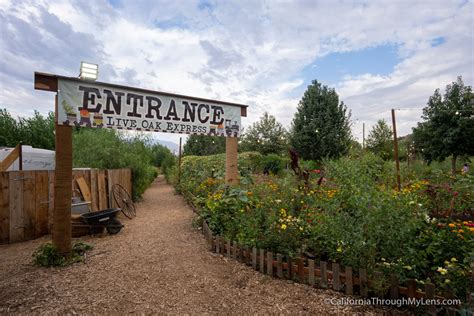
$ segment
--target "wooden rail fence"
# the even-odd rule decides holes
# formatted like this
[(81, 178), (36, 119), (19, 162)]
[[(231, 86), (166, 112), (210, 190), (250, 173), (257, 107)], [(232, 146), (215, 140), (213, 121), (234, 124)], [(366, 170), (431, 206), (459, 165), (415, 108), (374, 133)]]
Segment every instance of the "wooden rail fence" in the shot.
[[(51, 228), (54, 203), (54, 171), (11, 171), (9, 172), (0, 172), (0, 244), (18, 242), (36, 238), (48, 234)], [(111, 169), (107, 170), (85, 169), (83, 170), (73, 170), (73, 188), (77, 193), (79, 188), (76, 180), (82, 177), (90, 190), (91, 196), (91, 210), (96, 211), (112, 207), (116, 207), (115, 202), (109, 193), (114, 184), (121, 184), (131, 194), (131, 169)]]
[[(359, 269), (357, 274), (351, 267), (342, 268), (339, 264), (322, 261), (318, 264), (313, 260), (300, 257), (294, 258), (270, 252), (263, 249), (251, 248), (239, 245), (235, 242), (213, 235), (206, 222), (203, 222), (202, 230), (210, 251), (229, 257), (251, 266), (256, 270), (269, 276), (296, 281), (315, 287), (343, 292), (348, 295), (358, 294), (364, 298), (369, 297), (369, 291), (373, 289), (374, 280), (368, 280), (367, 269)], [(393, 275), (388, 295), (390, 299), (395, 299), (407, 298), (428, 300), (433, 299), (446, 299), (435, 294), (435, 285), (428, 283), (423, 284), (424, 291), (420, 291), (417, 282), (413, 280), (408, 280), (405, 286), (400, 285), (397, 278)], [(430, 315), (437, 315), (437, 305), (426, 305), (426, 313)], [(448, 315), (456, 315), (457, 310), (456, 306), (445, 306)], [(469, 313), (465, 315), (474, 315), (474, 313)]]

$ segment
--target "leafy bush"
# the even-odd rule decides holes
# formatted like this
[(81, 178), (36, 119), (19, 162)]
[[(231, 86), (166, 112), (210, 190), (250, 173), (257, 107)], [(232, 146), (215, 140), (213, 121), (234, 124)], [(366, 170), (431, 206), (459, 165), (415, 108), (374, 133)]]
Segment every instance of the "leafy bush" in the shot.
[[(367, 268), (369, 275), (379, 271), (384, 275), (378, 281), (378, 288), (385, 289), (388, 285), (389, 276), (394, 272), (402, 282), (408, 278), (415, 278), (421, 282), (432, 281), (441, 292), (448, 290), (463, 300), (470, 291), (469, 284), (470, 257), (474, 256), (474, 224), (470, 222), (450, 223), (441, 223), (432, 218), (430, 213), (435, 204), (440, 205), (441, 201), (432, 201), (427, 191), (435, 177), (428, 179), (419, 179), (414, 176), (404, 183), (400, 192), (396, 190), (393, 162), (386, 161), (371, 153), (358, 155), (357, 159), (345, 158), (324, 161), (325, 179), (320, 186), (317, 182), (318, 177), (310, 178), (308, 187), (304, 187), (292, 173), (286, 173), (282, 176), (250, 177), (250, 181), (242, 181), (240, 186), (229, 188), (223, 184), (224, 156), (192, 157), (183, 161), (181, 182), (177, 187), (200, 211), (200, 217), (208, 222), (209, 226), (214, 232), (243, 245), (253, 246), (292, 256), (310, 254), (318, 259), (339, 262), (343, 265), (358, 268)], [(450, 202), (454, 192), (458, 192), (455, 207), (465, 211), (472, 199), (472, 179), (468, 174), (458, 178), (450, 178), (451, 195), (439, 198)], [(249, 162), (248, 158), (243, 160), (239, 167)]]
[(281, 173), (284, 169), (286, 165), (287, 161), (287, 160), (275, 154), (270, 154), (265, 156), (264, 156), (262, 160), (262, 168), (264, 173), (269, 174), (277, 175)]
[(154, 166), (154, 156), (152, 147), (149, 143), (148, 139), (142, 135), (126, 138), (125, 135), (111, 129), (81, 129), (73, 135), (73, 161), (74, 167), (84, 167), (104, 169), (109, 169), (130, 168), (132, 172), (132, 196), (135, 201), (140, 199), (143, 193), (157, 175), (156, 169)]
[(74, 263), (83, 261), (85, 252), (92, 249), (93, 247), (92, 245), (82, 242), (75, 242), (72, 247), (72, 252), (70, 257), (64, 257), (63, 255), (59, 254), (57, 248), (51, 243), (47, 243), (40, 246), (33, 254), (33, 262), (35, 265), (47, 267), (56, 266), (65, 266)]

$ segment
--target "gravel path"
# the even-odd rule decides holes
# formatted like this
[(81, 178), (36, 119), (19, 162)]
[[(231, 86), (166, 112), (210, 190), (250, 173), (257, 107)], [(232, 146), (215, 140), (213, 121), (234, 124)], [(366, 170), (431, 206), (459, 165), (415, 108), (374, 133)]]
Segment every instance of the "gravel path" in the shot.
[(123, 220), (125, 227), (118, 235), (87, 236), (81, 239), (93, 244), (95, 248), (89, 253), (86, 262), (63, 268), (39, 268), (31, 265), (31, 254), (40, 244), (49, 240), (49, 236), (27, 242), (0, 246), (0, 313), (83, 314), (167, 313), (176, 314), (283, 314), (380, 314), (390, 312), (386, 309), (356, 306), (335, 306), (323, 303), (325, 299), (345, 297), (339, 293), (319, 290), (287, 281), (272, 279), (252, 270), (244, 265), (207, 251), (204, 239), (200, 233), (192, 229), (193, 213), (182, 197), (174, 194), (173, 188), (165, 183), (161, 175), (144, 194), (144, 200), (137, 204), (137, 217), (133, 220)]

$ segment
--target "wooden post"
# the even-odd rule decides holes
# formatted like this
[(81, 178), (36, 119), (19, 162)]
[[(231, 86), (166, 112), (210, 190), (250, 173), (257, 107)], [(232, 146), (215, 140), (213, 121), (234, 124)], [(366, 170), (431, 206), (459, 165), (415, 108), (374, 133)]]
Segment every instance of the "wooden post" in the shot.
[[(65, 255), (69, 255), (71, 251), (71, 207), (72, 185), (72, 127), (64, 125), (58, 125), (56, 121), (55, 132), (55, 171), (54, 194), (53, 226), (52, 229), (52, 242), (57, 248), (59, 253)], [(55, 96), (56, 107), (57, 109), (57, 95)]]
[(226, 166), (225, 183), (229, 185), (235, 185), (239, 183), (238, 166), (238, 154), (237, 150), (238, 146), (238, 137), (226, 137)]
[(179, 145), (179, 149), (178, 164), (178, 184), (180, 183), (181, 173), (181, 164), (182, 148), (182, 137), (180, 137)]
[(398, 148), (397, 134), (396, 129), (395, 110), (393, 109), (391, 110), (392, 118), (393, 129), (394, 143), (394, 157), (396, 165), (396, 170), (397, 186), (399, 192), (401, 189), (400, 169), (399, 161)]

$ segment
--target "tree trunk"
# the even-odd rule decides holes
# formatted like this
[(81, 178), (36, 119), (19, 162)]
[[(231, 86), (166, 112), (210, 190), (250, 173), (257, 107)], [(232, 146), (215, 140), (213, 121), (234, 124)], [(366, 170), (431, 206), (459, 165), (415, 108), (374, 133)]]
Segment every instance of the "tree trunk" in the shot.
[(453, 177), (456, 173), (456, 165), (457, 155), (453, 155), (452, 158), (452, 170), (451, 170)]

